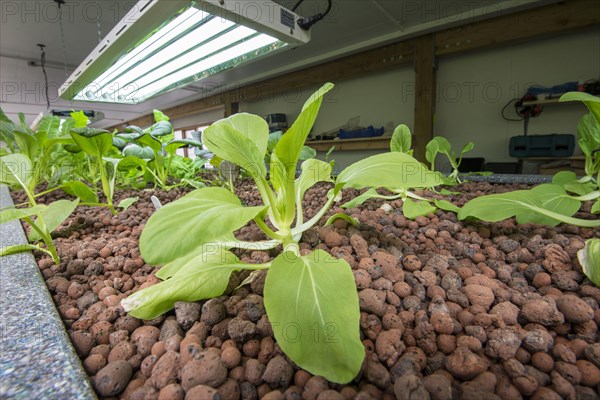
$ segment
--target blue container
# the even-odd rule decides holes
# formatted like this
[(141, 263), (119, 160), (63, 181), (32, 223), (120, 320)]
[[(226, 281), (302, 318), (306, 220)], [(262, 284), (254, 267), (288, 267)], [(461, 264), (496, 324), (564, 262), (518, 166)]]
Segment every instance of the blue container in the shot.
[(378, 128), (374, 128), (373, 126), (369, 126), (369, 127), (357, 130), (351, 131), (347, 131), (341, 128), (339, 135), (340, 139), (351, 139), (358, 138), (375, 137), (382, 136), (384, 132), (384, 127)]

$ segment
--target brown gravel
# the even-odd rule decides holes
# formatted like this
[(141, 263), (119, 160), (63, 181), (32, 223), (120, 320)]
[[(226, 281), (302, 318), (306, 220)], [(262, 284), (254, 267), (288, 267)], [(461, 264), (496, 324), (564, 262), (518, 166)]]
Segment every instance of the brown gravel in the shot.
[[(139, 195), (140, 201), (114, 217), (105, 209), (81, 207), (59, 228), (56, 241), (62, 263), (55, 267), (46, 255), (37, 254), (39, 266), (76, 348), (100, 398), (145, 399), (283, 399), (287, 400), (386, 399), (600, 399), (600, 346), (598, 334), (600, 290), (584, 277), (575, 254), (589, 237), (600, 237), (600, 230), (567, 226), (516, 225), (513, 219), (494, 224), (458, 221), (453, 213), (440, 212), (410, 221), (401, 214), (401, 201), (392, 201), (390, 214), (381, 209), (382, 199), (345, 211), (361, 222), (357, 228), (338, 220), (332, 227), (311, 229), (302, 236), (301, 249), (322, 249), (349, 262), (355, 277), (361, 307), (360, 329), (367, 356), (359, 377), (346, 385), (336, 385), (302, 370), (285, 357), (274, 340), (262, 302), (265, 273), (260, 273), (250, 285), (233, 290), (243, 277), (234, 276), (227, 295), (197, 303), (178, 302), (174, 311), (152, 321), (141, 321), (127, 315), (118, 303), (131, 293), (156, 283), (156, 267), (145, 264), (136, 245), (145, 222), (153, 210), (148, 198), (156, 194), (165, 205), (184, 194), (181, 189), (166, 193), (149, 190), (119, 192), (116, 199)], [(465, 183), (451, 200), (458, 206), (479, 195), (518, 189), (524, 186)], [(324, 200), (328, 185), (320, 185), (308, 191), (305, 202), (306, 216), (312, 216)], [(276, 252), (238, 252), (243, 262), (267, 262)], [(239, 186), (239, 195), (247, 205), (257, 204), (258, 195), (246, 181)], [(236, 233), (241, 240), (260, 240), (265, 238), (252, 223)], [(354, 189), (345, 192), (343, 202), (359, 194)], [(342, 210), (334, 207), (324, 218)]]

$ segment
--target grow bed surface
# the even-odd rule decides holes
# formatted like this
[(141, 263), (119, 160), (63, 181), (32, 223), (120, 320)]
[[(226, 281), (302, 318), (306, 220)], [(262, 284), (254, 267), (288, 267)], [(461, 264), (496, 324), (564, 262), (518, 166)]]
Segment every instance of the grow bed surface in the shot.
[[(389, 214), (380, 208), (384, 200), (374, 200), (346, 212), (361, 222), (356, 228), (340, 220), (326, 228), (313, 228), (303, 234), (301, 250), (322, 249), (347, 261), (354, 271), (361, 309), (360, 329), (367, 356), (357, 380), (345, 385), (333, 384), (296, 367), (278, 348), (269, 325), (262, 299), (265, 271), (249, 285), (233, 290), (245, 276), (233, 276), (226, 295), (213, 300), (178, 304), (177, 309), (149, 322), (128, 316), (118, 303), (127, 295), (158, 282), (154, 274), (159, 268), (145, 264), (138, 249), (138, 239), (148, 217), (154, 210), (149, 197), (155, 194), (165, 205), (186, 193), (182, 190), (165, 191), (118, 191), (116, 200), (137, 195), (141, 199), (127, 210), (113, 217), (107, 209), (80, 207), (59, 229), (55, 240), (62, 263), (57, 266), (43, 253), (35, 256), (69, 334), (100, 398), (147, 399), (332, 399), (389, 399), (428, 398), (437, 399), (600, 398), (600, 344), (598, 338), (600, 291), (582, 273), (575, 254), (589, 237), (600, 237), (600, 230), (563, 225), (556, 227), (516, 225), (513, 219), (497, 223), (457, 221), (455, 214), (438, 211), (435, 215), (409, 220), (401, 214), (401, 201), (392, 201)], [(449, 200), (460, 206), (475, 196), (527, 188), (523, 185), (497, 185), (481, 182), (462, 184)], [(321, 184), (307, 191), (304, 213), (311, 217), (324, 202), (329, 185)], [(276, 252), (242, 251), (238, 253), (243, 262), (264, 263), (274, 258)], [(238, 194), (247, 205), (259, 204), (259, 196), (250, 183), (238, 185)], [(265, 240), (260, 230), (251, 223), (236, 234), (242, 240)], [(578, 217), (593, 218), (585, 202)], [(359, 194), (354, 190), (344, 191), (344, 202)], [(334, 207), (322, 221), (342, 210)], [(23, 195), (14, 193), (16, 204)], [(45, 200), (55, 200), (57, 195), (48, 195)]]

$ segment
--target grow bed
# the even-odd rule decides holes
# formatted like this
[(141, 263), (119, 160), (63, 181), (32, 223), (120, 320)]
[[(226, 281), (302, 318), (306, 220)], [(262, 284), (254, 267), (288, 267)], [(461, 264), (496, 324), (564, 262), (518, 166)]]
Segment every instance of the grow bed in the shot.
[[(600, 290), (584, 277), (575, 255), (589, 237), (600, 237), (600, 230), (564, 225), (557, 227), (518, 225), (512, 220), (495, 223), (457, 221), (455, 214), (438, 211), (435, 215), (408, 220), (401, 214), (401, 201), (393, 201), (391, 213), (380, 208), (384, 201), (374, 200), (346, 212), (361, 222), (356, 228), (340, 220), (326, 228), (313, 228), (305, 233), (300, 244), (301, 250), (322, 249), (346, 260), (353, 269), (361, 307), (360, 329), (367, 356), (359, 376), (348, 385), (334, 384), (299, 369), (285, 357), (274, 340), (262, 300), (265, 271), (249, 285), (235, 289), (245, 276), (234, 276), (224, 297), (196, 303), (178, 303), (176, 309), (153, 321), (141, 321), (127, 315), (118, 303), (127, 295), (157, 282), (155, 267), (144, 264), (137, 245), (144, 223), (154, 210), (149, 197), (154, 194), (165, 204), (185, 194), (181, 190), (166, 191), (119, 192), (117, 198), (140, 196), (139, 202), (114, 217), (106, 209), (79, 207), (63, 225), (55, 239), (62, 264), (54, 265), (49, 257), (38, 254), (37, 261), (77, 351), (100, 398), (149, 399), (395, 399), (422, 398), (443, 399), (520, 398), (553, 399), (568, 398), (597, 399), (600, 386), (600, 344), (598, 340)], [(525, 188), (526, 185), (498, 185), (483, 182), (461, 184), (459, 194), (448, 199), (459, 206), (479, 195)], [(316, 185), (305, 197), (305, 214), (311, 215), (323, 204), (328, 185)], [(263, 263), (273, 259), (269, 251), (238, 252), (243, 262)], [(248, 182), (239, 186), (240, 197), (248, 206), (259, 203), (259, 195)], [(237, 232), (241, 240), (264, 240), (258, 227), (250, 225)], [(593, 218), (585, 202), (578, 217)], [(358, 191), (344, 191), (344, 202), (358, 195)], [(323, 220), (342, 209), (333, 208)]]

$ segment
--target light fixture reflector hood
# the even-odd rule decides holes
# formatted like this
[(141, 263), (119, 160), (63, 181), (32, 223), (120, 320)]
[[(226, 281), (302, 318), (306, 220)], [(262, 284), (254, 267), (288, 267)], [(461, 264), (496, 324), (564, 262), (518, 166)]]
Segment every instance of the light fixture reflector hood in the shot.
[(137, 104), (149, 98), (203, 79), (209, 76), (258, 58), (287, 46), (307, 43), (310, 39), (310, 32), (296, 27), (299, 16), (271, 1), (209, 0), (194, 1), (184, 0), (142, 0), (131, 11), (94, 50), (59, 89), (61, 98), (68, 100), (131, 104)]

